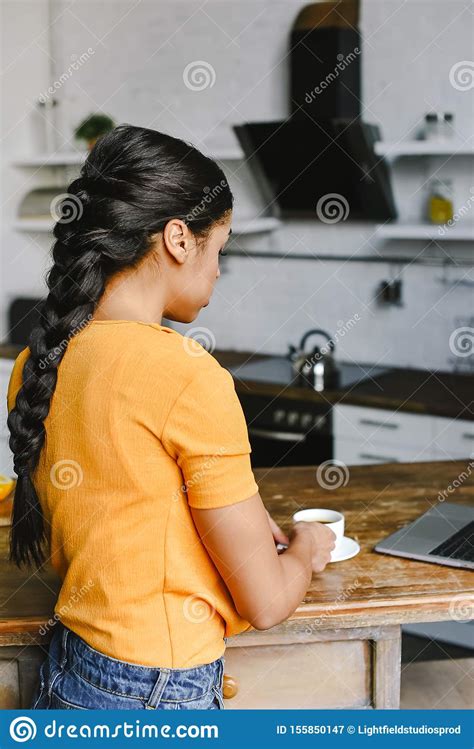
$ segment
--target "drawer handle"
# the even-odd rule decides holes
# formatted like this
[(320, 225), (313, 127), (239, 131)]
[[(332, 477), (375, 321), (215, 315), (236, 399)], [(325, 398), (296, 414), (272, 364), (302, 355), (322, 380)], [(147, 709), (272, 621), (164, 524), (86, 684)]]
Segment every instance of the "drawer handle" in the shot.
[(298, 433), (276, 431), (258, 428), (249, 427), (248, 432), (251, 435), (268, 439), (275, 441), (294, 442), (304, 442), (307, 435)]
[(238, 683), (236, 679), (228, 674), (224, 674), (223, 681), (223, 695), (225, 699), (231, 699), (237, 695), (238, 691)]
[(360, 419), (360, 423), (365, 425), (384, 428), (389, 429), (393, 429), (395, 430), (399, 428), (398, 424), (387, 422), (383, 422), (371, 419)]
[(462, 438), (468, 440), (474, 440), (474, 434), (470, 433), (463, 433)]
[(380, 462), (399, 462), (399, 460), (393, 457), (376, 455), (368, 453), (360, 453), (359, 456), (360, 458), (379, 461)]

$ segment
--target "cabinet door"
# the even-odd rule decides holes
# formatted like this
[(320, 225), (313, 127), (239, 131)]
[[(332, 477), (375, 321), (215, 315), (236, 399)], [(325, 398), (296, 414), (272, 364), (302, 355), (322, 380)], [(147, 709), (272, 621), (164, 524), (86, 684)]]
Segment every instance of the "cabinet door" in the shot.
[[(370, 643), (366, 640), (344, 640), (337, 641), (270, 644), (260, 646), (228, 647), (225, 654), (225, 668), (224, 687), (225, 709), (305, 709), (366, 708), (370, 706), (372, 698), (371, 671), (373, 656)], [(226, 682), (233, 687), (231, 693), (226, 687)]]
[(432, 460), (431, 453), (428, 457), (422, 452), (417, 452), (412, 449), (391, 445), (369, 444), (362, 444), (355, 440), (343, 440), (335, 439), (334, 458), (348, 465), (367, 465), (381, 463), (410, 462), (420, 462)]
[(45, 647), (29, 646), (0, 646), (0, 710), (27, 709), (31, 706), (32, 698), (39, 679), (40, 664), (44, 661), (46, 652)]
[(434, 440), (434, 447), (438, 460), (474, 458), (474, 421), (436, 417), (436, 430)]
[(432, 442), (434, 435), (434, 417), (426, 415), (387, 410), (345, 405), (338, 404), (334, 410), (334, 428), (336, 439), (352, 439), (357, 441), (362, 445), (392, 445), (403, 449), (409, 447), (423, 449)]
[(434, 460), (433, 440), (435, 428), (435, 419), (431, 416), (354, 406), (337, 405), (334, 410), (334, 430), (335, 458), (349, 465), (397, 462), (420, 462)]

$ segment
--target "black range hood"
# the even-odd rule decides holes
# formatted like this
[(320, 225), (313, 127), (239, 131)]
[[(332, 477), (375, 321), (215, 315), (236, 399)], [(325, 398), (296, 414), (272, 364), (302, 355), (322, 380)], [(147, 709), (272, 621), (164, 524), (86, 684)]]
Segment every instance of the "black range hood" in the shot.
[(397, 217), (387, 167), (374, 152), (374, 142), (380, 139), (379, 129), (375, 126), (356, 120), (337, 119), (316, 121), (298, 118), (292, 118), (286, 121), (242, 124), (234, 128), (246, 158), (264, 196), (266, 204), (272, 208), (276, 216), (321, 218), (321, 210), (317, 210), (330, 195), (341, 196), (340, 202), (347, 207), (345, 219), (384, 221)]
[(319, 207), (334, 196), (344, 208), (343, 219), (384, 221), (397, 218), (388, 170), (384, 161), (374, 153), (374, 143), (382, 137), (378, 126), (363, 122), (360, 115), (361, 101), (360, 71), (361, 67), (361, 40), (358, 28), (359, 12), (357, 0), (336, 0), (332, 2), (314, 3), (302, 9), (293, 26), (290, 40), (291, 80), (290, 101), (291, 117), (287, 120), (247, 123), (234, 126), (234, 130), (267, 203), (276, 216), (324, 218)]

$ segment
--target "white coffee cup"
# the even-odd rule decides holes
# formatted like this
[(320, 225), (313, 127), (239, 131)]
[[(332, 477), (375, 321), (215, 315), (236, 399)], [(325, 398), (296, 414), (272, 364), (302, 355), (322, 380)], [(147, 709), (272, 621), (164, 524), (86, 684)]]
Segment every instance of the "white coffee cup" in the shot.
[(345, 521), (344, 515), (337, 511), (321, 508), (311, 508), (298, 511), (293, 516), (293, 522), (319, 522), (325, 524), (336, 536), (335, 547), (331, 554), (331, 560), (336, 553), (344, 537)]

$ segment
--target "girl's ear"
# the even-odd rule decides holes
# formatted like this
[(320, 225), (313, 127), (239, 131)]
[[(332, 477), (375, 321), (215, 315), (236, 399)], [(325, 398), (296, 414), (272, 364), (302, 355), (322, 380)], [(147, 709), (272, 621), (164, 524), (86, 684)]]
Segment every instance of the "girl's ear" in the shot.
[(179, 264), (183, 264), (186, 260), (192, 244), (192, 235), (187, 225), (181, 219), (171, 219), (165, 226), (163, 230), (163, 244), (165, 249)]

